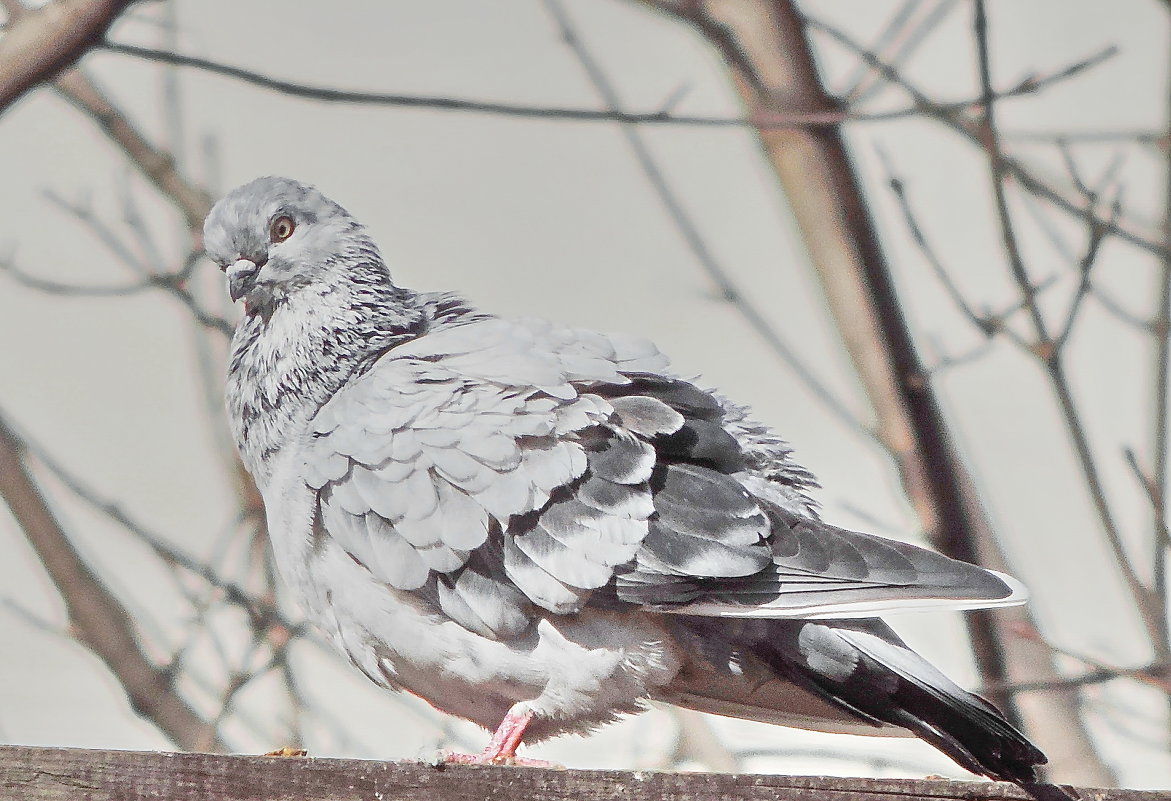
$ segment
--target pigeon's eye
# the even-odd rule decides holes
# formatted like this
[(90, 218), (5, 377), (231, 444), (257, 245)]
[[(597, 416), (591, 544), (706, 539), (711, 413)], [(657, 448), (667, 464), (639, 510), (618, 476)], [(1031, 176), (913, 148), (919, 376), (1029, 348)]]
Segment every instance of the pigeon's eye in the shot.
[(270, 227), (270, 240), (274, 243), (282, 242), (288, 239), (294, 231), (295, 227), (294, 221), (288, 216), (281, 216), (274, 220)]

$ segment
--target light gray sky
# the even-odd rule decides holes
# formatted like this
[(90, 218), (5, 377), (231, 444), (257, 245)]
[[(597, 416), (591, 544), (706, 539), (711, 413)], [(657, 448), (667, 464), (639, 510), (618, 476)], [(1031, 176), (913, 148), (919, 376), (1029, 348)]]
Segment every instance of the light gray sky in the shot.
[[(508, 119), (488, 115), (315, 104), (186, 71), (181, 76), (184, 163), (191, 175), (226, 189), (260, 174), (285, 174), (314, 183), (370, 225), (400, 283), (419, 289), (460, 289), (487, 310), (651, 336), (687, 372), (755, 407), (820, 477), (828, 520), (913, 539), (914, 520), (900, 501), (895, 474), (873, 445), (840, 425), (717, 296), (612, 125)], [(198, 374), (190, 322), (176, 303), (153, 294), (110, 300), (49, 298), (0, 277), (0, 408), (55, 457), (174, 542), (203, 557), (223, 547), (235, 511)], [(538, 0), (400, 2), (282, 3), (176, 0), (181, 50), (292, 80), (323, 86), (591, 108), (599, 99)], [(1044, 384), (1033, 365), (1006, 345), (942, 375), (939, 388), (1020, 576), (1035, 589), (1034, 609), (1052, 641), (1117, 665), (1146, 659), (1138, 624), (1123, 602)], [(655, 157), (722, 266), (828, 385), (864, 418), (864, 408), (782, 198), (747, 131), (663, 128), (643, 131)], [(929, 361), (978, 346), (914, 248), (884, 185), (883, 151), (904, 180), (923, 225), (963, 290), (995, 309), (1014, 298), (994, 225), (985, 168), (972, 147), (927, 122), (851, 124), (849, 134), (909, 315)], [(1152, 1), (991, 3), (994, 76), (1001, 86), (1056, 69), (1113, 43), (1121, 54), (1085, 77), (1001, 107), (1005, 130), (1161, 129), (1167, 120), (1168, 26), (1165, 6)], [(78, 223), (46, 201), (44, 191), (90, 202), (100, 218), (120, 226), (125, 191), (135, 196), (163, 251), (177, 256), (176, 223), (90, 124), (48, 91), (31, 94), (0, 120), (0, 252), (41, 277), (106, 285), (131, 278)], [(94, 747), (163, 748), (166, 740), (130, 713), (118, 687), (84, 649), (33, 624), (10, 606), (0, 614), (0, 741)], [(715, 55), (686, 28), (619, 0), (576, 0), (567, 6), (630, 110), (655, 109), (684, 86), (678, 113), (737, 115), (739, 108)], [(1073, 380), (1125, 529), (1142, 548), (1148, 512), (1120, 456), (1125, 444), (1142, 451), (1150, 408), (1145, 341), (1091, 301), (1076, 341)], [(154, 622), (148, 634), (173, 643), (188, 608), (144, 549), (45, 480), (71, 534), (124, 601)], [(353, 744), (322, 739), (313, 752), (395, 757), (423, 754), (439, 737), (428, 710), (414, 702), (418, 723), (358, 676), (305, 649), (320, 678), (310, 690), (350, 722)], [(1103, 748), (1131, 786), (1171, 786), (1171, 764), (1157, 741), (1167, 727), (1158, 694), (1132, 689), (1088, 693)], [(906, 69), (931, 95), (960, 100), (976, 94), (968, 5), (960, 2)], [(536, 755), (574, 765), (624, 767), (653, 757), (670, 739), (670, 718), (654, 712), (583, 741), (572, 738), (535, 749)], [(732, 743), (884, 755), (953, 776), (956, 768), (924, 744), (836, 738), (719, 720), (715, 728)], [(14, 524), (0, 511), (0, 596), (57, 627), (65, 621), (60, 602)], [(155, 139), (167, 141), (160, 68), (98, 53), (83, 64)], [(1134, 314), (1149, 314), (1155, 277), (1151, 260), (1112, 242), (1105, 247), (1098, 278)], [(894, 621), (915, 645), (962, 681), (974, 682), (957, 618), (926, 614)], [(1157, 219), (1164, 168), (1157, 153), (1131, 148), (1123, 166), (1127, 204), (1139, 218)], [(882, 0), (841, 0), (805, 8), (870, 42), (900, 4)], [(1068, 298), (1069, 270), (1032, 224), (1022, 231), (1036, 275), (1066, 274), (1053, 297)], [(749, 769), (845, 773), (887, 768), (807, 758), (752, 760)], [(146, 4), (113, 30), (117, 40), (157, 44), (161, 10)], [(830, 87), (842, 88), (857, 66), (845, 51), (818, 39)], [(1021, 145), (1019, 152), (1059, 185), (1069, 184), (1054, 150)], [(1089, 177), (1100, 174), (1118, 148), (1088, 145), (1074, 151)], [(1045, 210), (1041, 213), (1081, 248), (1077, 226)], [(276, 747), (240, 730), (238, 744), (253, 751)], [(266, 686), (242, 702), (263, 717)], [(206, 265), (200, 278), (210, 297), (221, 279)], [(903, 105), (897, 93), (874, 98), (875, 108)], [(481, 741), (473, 727), (459, 728), (472, 745)]]

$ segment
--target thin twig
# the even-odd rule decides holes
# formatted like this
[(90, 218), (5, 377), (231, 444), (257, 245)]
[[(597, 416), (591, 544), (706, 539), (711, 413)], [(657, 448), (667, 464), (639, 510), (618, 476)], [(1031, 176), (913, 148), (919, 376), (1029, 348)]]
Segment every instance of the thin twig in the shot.
[[(1120, 676), (1127, 676), (1171, 694), (1171, 682), (1146, 667), (1135, 669), (1124, 668), (1108, 664), (1084, 654), (1056, 645), (1045, 638), (1039, 631), (1029, 626), (1015, 626), (1013, 631), (1016, 635), (1042, 644), (1053, 652), (1080, 662), (1092, 668), (1096, 672), (1111, 673)], [(1156, 661), (1156, 666), (1163, 663)]]
[[(1024, 207), (1054, 250), (1072, 267), (1077, 268), (1080, 258), (1040, 207), (1042, 201), (1031, 193), (1022, 193), (1020, 198)], [(1107, 291), (1096, 284), (1091, 278), (1088, 293), (1098, 302), (1102, 309), (1126, 325), (1145, 334), (1149, 334), (1152, 330), (1151, 322), (1128, 310)]]
[[(884, 63), (838, 28), (823, 21), (807, 18), (808, 24), (856, 54), (881, 73), (886, 80), (906, 91), (924, 116), (939, 121), (977, 146), (983, 147), (980, 126), (972, 121), (966, 108), (965, 113), (948, 110), (922, 92), (897, 70)], [(1094, 212), (1034, 175), (1023, 163), (1001, 152), (1001, 159), (1004, 171), (1024, 189), (1085, 223), (1093, 222), (1104, 223), (1104, 218), (1094, 216)], [(1135, 230), (1123, 219), (1107, 229), (1110, 234), (1153, 254), (1161, 256), (1169, 250), (1149, 232)], [(1082, 73), (1116, 54), (1116, 48), (1107, 48), (1042, 79), (1025, 79), (1025, 83), (1038, 87), (1051, 84), (1053, 80), (1064, 80)], [(992, 96), (998, 100), (1004, 93)]]
[[(1104, 227), (1093, 225), (1090, 230), (1085, 252), (1079, 262), (1079, 281), (1074, 295), (1068, 307), (1065, 320), (1053, 341), (1054, 359), (1059, 358), (1068, 341), (1073, 330), (1084, 301), (1090, 294), (1092, 287), (1091, 273), (1096, 263), (1100, 247), (1105, 237)], [(1121, 211), (1121, 203), (1117, 198), (1111, 206), (1110, 220), (1116, 220)]]
[[(1139, 463), (1137, 455), (1132, 448), (1127, 447), (1123, 449), (1124, 460), (1147, 497), (1149, 503), (1154, 507), (1158, 499), (1158, 487), (1155, 477), (1146, 473)], [(1171, 536), (1165, 519), (1155, 531), (1155, 547), (1164, 550), (1171, 548)]]
[(219, 575), (214, 569), (171, 545), (163, 538), (133, 518), (114, 502), (101, 497), (70, 471), (37, 445), (21, 440), (22, 448), (29, 453), (72, 493), (148, 546), (166, 564), (176, 566), (201, 579), (222, 593), (226, 600), (238, 606), (248, 614), (252, 627), (258, 629), (279, 626), (290, 632), (292, 636), (299, 636), (305, 626), (286, 619), (274, 604), (259, 600), (241, 586)]
[[(880, 58), (888, 64), (897, 67), (908, 59), (958, 4), (960, 0), (939, 0), (912, 25), (914, 14), (920, 4), (920, 0), (908, 0), (898, 14), (894, 16), (886, 31), (873, 49), (876, 53), (890, 45), (891, 51)], [(859, 65), (859, 71), (865, 70), (844, 95), (852, 107), (864, 101), (879, 91), (883, 85), (874, 69), (866, 65)]]
[[(700, 265), (719, 289), (721, 297), (735, 308), (755, 332), (794, 373), (824, 407), (849, 428), (871, 440), (875, 433), (861, 422), (817, 376), (814, 372), (780, 336), (763, 313), (740, 292), (734, 281), (708, 247), (704, 238), (676, 195), (636, 127), (631, 124), (622, 124), (621, 131), (643, 173), (673, 223)], [(545, 7), (558, 24), (562, 38), (570, 48), (609, 111), (619, 111), (620, 98), (601, 67), (589, 51), (575, 29), (571, 18), (558, 0), (545, 0)]]
[(93, 212), (88, 203), (78, 203), (69, 201), (50, 189), (44, 193), (49, 201), (83, 224), (108, 251), (115, 257), (116, 261), (127, 267), (136, 274), (142, 276), (150, 276), (154, 271), (146, 262), (138, 258), (118, 236), (109, 225), (102, 222)]
[[(1036, 288), (1028, 273), (1015, 230), (1015, 223), (1008, 204), (1006, 181), (1009, 171), (999, 142), (992, 91), (987, 17), (984, 0), (975, 0), (973, 22), (980, 83), (985, 98), (979, 136), (987, 156), (992, 187), (1001, 235), (1011, 274), (1023, 299), (1035, 333), (1034, 352), (1044, 368), (1058, 403), (1058, 407), (1100, 525), (1145, 626), (1153, 648), (1159, 648), (1161, 626), (1158, 621), (1158, 612), (1150, 591), (1144, 586), (1126, 549), (1114, 517), (1082, 419), (1067, 378), (1061, 352), (1036, 301)], [(1086, 219), (1095, 223), (1096, 228), (1091, 230), (1091, 243), (1113, 224), (1108, 220), (1100, 221), (1088, 209)], [(1095, 241), (1090, 253), (1096, 253), (1097, 245)]]
[(1144, 680), (1154, 678), (1171, 668), (1171, 663), (1161, 663), (1157, 662), (1133, 668), (1115, 667), (1100, 667), (1079, 675), (1060, 678), (1009, 683), (1000, 687), (987, 686), (980, 688), (979, 692), (988, 692), (993, 689), (998, 689), (1016, 694), (1057, 690), (1066, 690), (1072, 688), (1106, 683), (1122, 679), (1135, 679)]
[(1144, 130), (1112, 130), (1069, 132), (1057, 132), (1038, 130), (1028, 131), (1002, 132), (1001, 137), (1003, 141), (1019, 144), (1037, 144), (1052, 146), (1062, 143), (1081, 145), (1115, 145), (1119, 143), (1131, 143), (1154, 147), (1166, 151), (1171, 138), (1167, 132)]
[(73, 105), (87, 114), (125, 154), (131, 164), (161, 192), (170, 199), (183, 215), (190, 230), (198, 236), (201, 231), (203, 221), (210, 209), (210, 202), (205, 192), (189, 182), (176, 170), (171, 154), (154, 147), (121, 110), (77, 67), (62, 72), (53, 83), (54, 89)]
[(991, 339), (999, 334), (1003, 334), (1019, 344), (1024, 345), (1024, 341), (1010, 328), (1005, 325), (1005, 315), (978, 312), (966, 299), (926, 236), (911, 206), (904, 181), (895, 175), (886, 154), (880, 150), (878, 154), (886, 169), (888, 185), (894, 195), (904, 219), (905, 224), (917, 248), (956, 307), (967, 320), (981, 332), (986, 339)]
[(139, 293), (155, 286), (155, 282), (150, 279), (119, 285), (100, 285), (94, 286), (61, 282), (43, 278), (22, 269), (12, 259), (0, 259), (0, 273), (6, 274), (18, 284), (47, 294), (68, 297), (125, 297)]
[[(675, 115), (664, 109), (642, 112), (492, 102), (451, 97), (356, 91), (306, 85), (279, 79), (250, 70), (199, 57), (157, 49), (107, 41), (98, 46), (110, 52), (199, 70), (227, 77), (294, 97), (324, 102), (431, 109), (445, 111), (479, 113), (527, 119), (679, 126), (751, 128), (769, 130), (816, 127), (832, 127), (847, 122), (872, 122), (896, 120), (919, 115), (922, 111), (916, 106), (873, 112), (850, 110), (807, 111), (798, 113), (761, 110), (742, 118), (736, 117), (693, 115)], [(997, 97), (1012, 97), (1032, 94), (1051, 82), (1069, 77), (1062, 75), (1028, 79)], [(950, 113), (959, 113), (972, 105), (970, 100), (939, 104)]]

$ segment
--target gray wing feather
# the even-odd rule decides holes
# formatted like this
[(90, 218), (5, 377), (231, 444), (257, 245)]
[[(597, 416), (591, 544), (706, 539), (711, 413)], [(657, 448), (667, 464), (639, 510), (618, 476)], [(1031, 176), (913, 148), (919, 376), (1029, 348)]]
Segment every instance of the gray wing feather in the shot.
[(599, 436), (587, 445), (589, 452), (589, 466), (592, 474), (614, 483), (630, 485), (646, 482), (650, 477), (656, 462), (655, 451), (650, 444), (620, 429), (607, 431), (604, 436)]
[(504, 574), (500, 554), (484, 555), (478, 552), (470, 557), (468, 564), (456, 574), (437, 576), (437, 596), (440, 607), (447, 615), (464, 627), (491, 639), (506, 639), (519, 635), (529, 627), (532, 617), (532, 603)]
[(517, 546), (514, 537), (504, 537), (503, 563), (505, 571), (510, 580), (529, 598), (536, 604), (556, 614), (569, 614), (579, 612), (588, 600), (590, 593), (589, 589), (573, 587), (557, 579), (535, 562)]
[(561, 532), (562, 537), (555, 538), (539, 523), (530, 530), (513, 536), (511, 540), (529, 559), (547, 573), (562, 583), (578, 589), (595, 589), (607, 585), (613, 576), (611, 566), (591, 559), (586, 549), (577, 547), (573, 537), (565, 537), (565, 532)]
[(628, 562), (633, 558), (647, 532), (646, 516), (624, 517), (602, 513), (578, 501), (571, 499), (553, 505), (541, 516), (537, 527), (567, 550), (572, 550), (584, 557), (609, 568)]
[(619, 416), (622, 425), (628, 430), (648, 439), (661, 435), (675, 433), (683, 427), (685, 422), (684, 416), (654, 397), (635, 395), (615, 398), (610, 401), (612, 407)]
[(655, 505), (648, 487), (645, 483), (629, 485), (609, 481), (592, 474), (579, 487), (575, 497), (583, 504), (613, 517), (645, 520), (655, 513)]

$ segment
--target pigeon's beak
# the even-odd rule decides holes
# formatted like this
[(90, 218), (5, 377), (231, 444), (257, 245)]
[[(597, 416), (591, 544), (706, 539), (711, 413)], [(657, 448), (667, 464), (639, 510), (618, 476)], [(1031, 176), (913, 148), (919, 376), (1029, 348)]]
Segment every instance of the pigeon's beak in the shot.
[(233, 302), (237, 301), (251, 290), (255, 285), (256, 276), (261, 267), (249, 259), (240, 259), (227, 267), (225, 271), (228, 281), (229, 294)]

